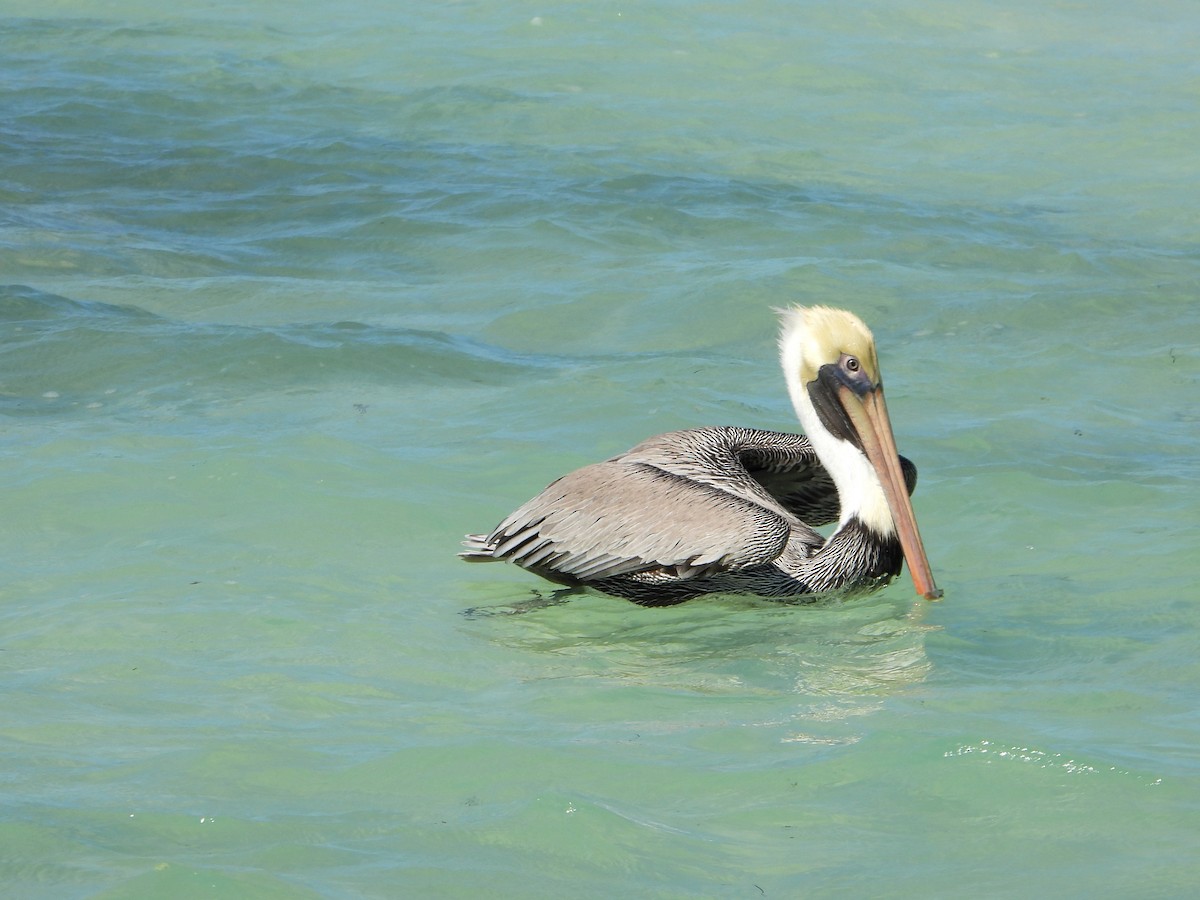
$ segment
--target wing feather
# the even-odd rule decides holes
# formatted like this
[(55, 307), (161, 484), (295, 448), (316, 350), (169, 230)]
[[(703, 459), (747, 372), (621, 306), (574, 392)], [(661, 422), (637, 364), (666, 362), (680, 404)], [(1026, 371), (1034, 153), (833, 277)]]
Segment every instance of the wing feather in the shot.
[[(547, 571), (583, 581), (669, 568), (685, 576), (720, 569), (740, 568), (770, 562), (782, 552), (790, 532), (789, 523), (776, 512), (707, 485), (650, 466), (616, 459), (583, 468), (564, 476), (512, 514), (483, 541), (489, 558), (504, 559), (537, 571)], [(472, 540), (467, 558), (480, 559), (482, 547)]]

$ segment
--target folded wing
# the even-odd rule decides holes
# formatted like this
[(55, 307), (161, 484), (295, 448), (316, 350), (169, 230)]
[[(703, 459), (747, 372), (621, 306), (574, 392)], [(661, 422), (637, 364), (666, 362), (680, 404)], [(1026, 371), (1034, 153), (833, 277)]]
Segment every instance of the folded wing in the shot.
[(557, 581), (578, 582), (656, 571), (682, 578), (771, 562), (783, 551), (792, 530), (785, 515), (709, 485), (645, 464), (619, 458), (580, 469), (560, 479), (511, 515), (487, 537), (470, 536), (464, 558), (475, 561), (503, 558)]

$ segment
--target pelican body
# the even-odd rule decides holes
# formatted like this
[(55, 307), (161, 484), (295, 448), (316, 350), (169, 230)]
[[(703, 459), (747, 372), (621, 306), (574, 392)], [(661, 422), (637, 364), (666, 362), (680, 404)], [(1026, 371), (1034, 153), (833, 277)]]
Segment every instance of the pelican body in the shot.
[[(787, 387), (805, 435), (732, 427), (706, 427), (660, 434), (615, 457), (564, 475), (509, 516), (489, 534), (468, 535), (460, 556), (471, 562), (507, 560), (558, 584), (590, 587), (649, 606), (670, 605), (709, 593), (740, 593), (788, 599), (836, 591), (874, 590), (897, 576), (906, 560), (918, 593), (931, 600), (939, 597), (909, 499), (916, 482), (916, 466), (898, 455), (885, 402), (873, 335), (857, 315), (824, 307), (783, 310), (779, 350)], [(814, 527), (838, 522), (828, 539)]]

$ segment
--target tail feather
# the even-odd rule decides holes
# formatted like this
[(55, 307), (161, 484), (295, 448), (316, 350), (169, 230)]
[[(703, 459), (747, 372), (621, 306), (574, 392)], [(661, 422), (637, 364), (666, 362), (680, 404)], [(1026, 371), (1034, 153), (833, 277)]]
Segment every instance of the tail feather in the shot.
[(501, 558), (493, 554), (497, 546), (488, 540), (488, 535), (482, 534), (469, 534), (461, 543), (467, 549), (459, 553), (459, 557), (468, 562), (479, 562), (496, 561)]

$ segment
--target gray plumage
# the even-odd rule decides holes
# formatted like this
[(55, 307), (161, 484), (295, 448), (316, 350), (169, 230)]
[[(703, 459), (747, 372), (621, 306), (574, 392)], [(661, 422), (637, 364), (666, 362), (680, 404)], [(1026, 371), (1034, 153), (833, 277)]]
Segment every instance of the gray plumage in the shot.
[[(645, 605), (669, 605), (706, 593), (725, 592), (785, 597), (874, 584), (898, 575), (903, 557), (896, 536), (879, 534), (852, 517), (827, 540), (813, 528), (838, 520), (840, 505), (835, 485), (805, 436), (736, 427), (708, 427), (662, 434), (642, 442), (628, 452), (563, 476), (513, 513), (488, 535), (468, 535), (462, 557), (469, 561), (507, 560), (558, 584), (591, 586)], [(900, 457), (909, 494), (916, 483), (915, 465)]]

